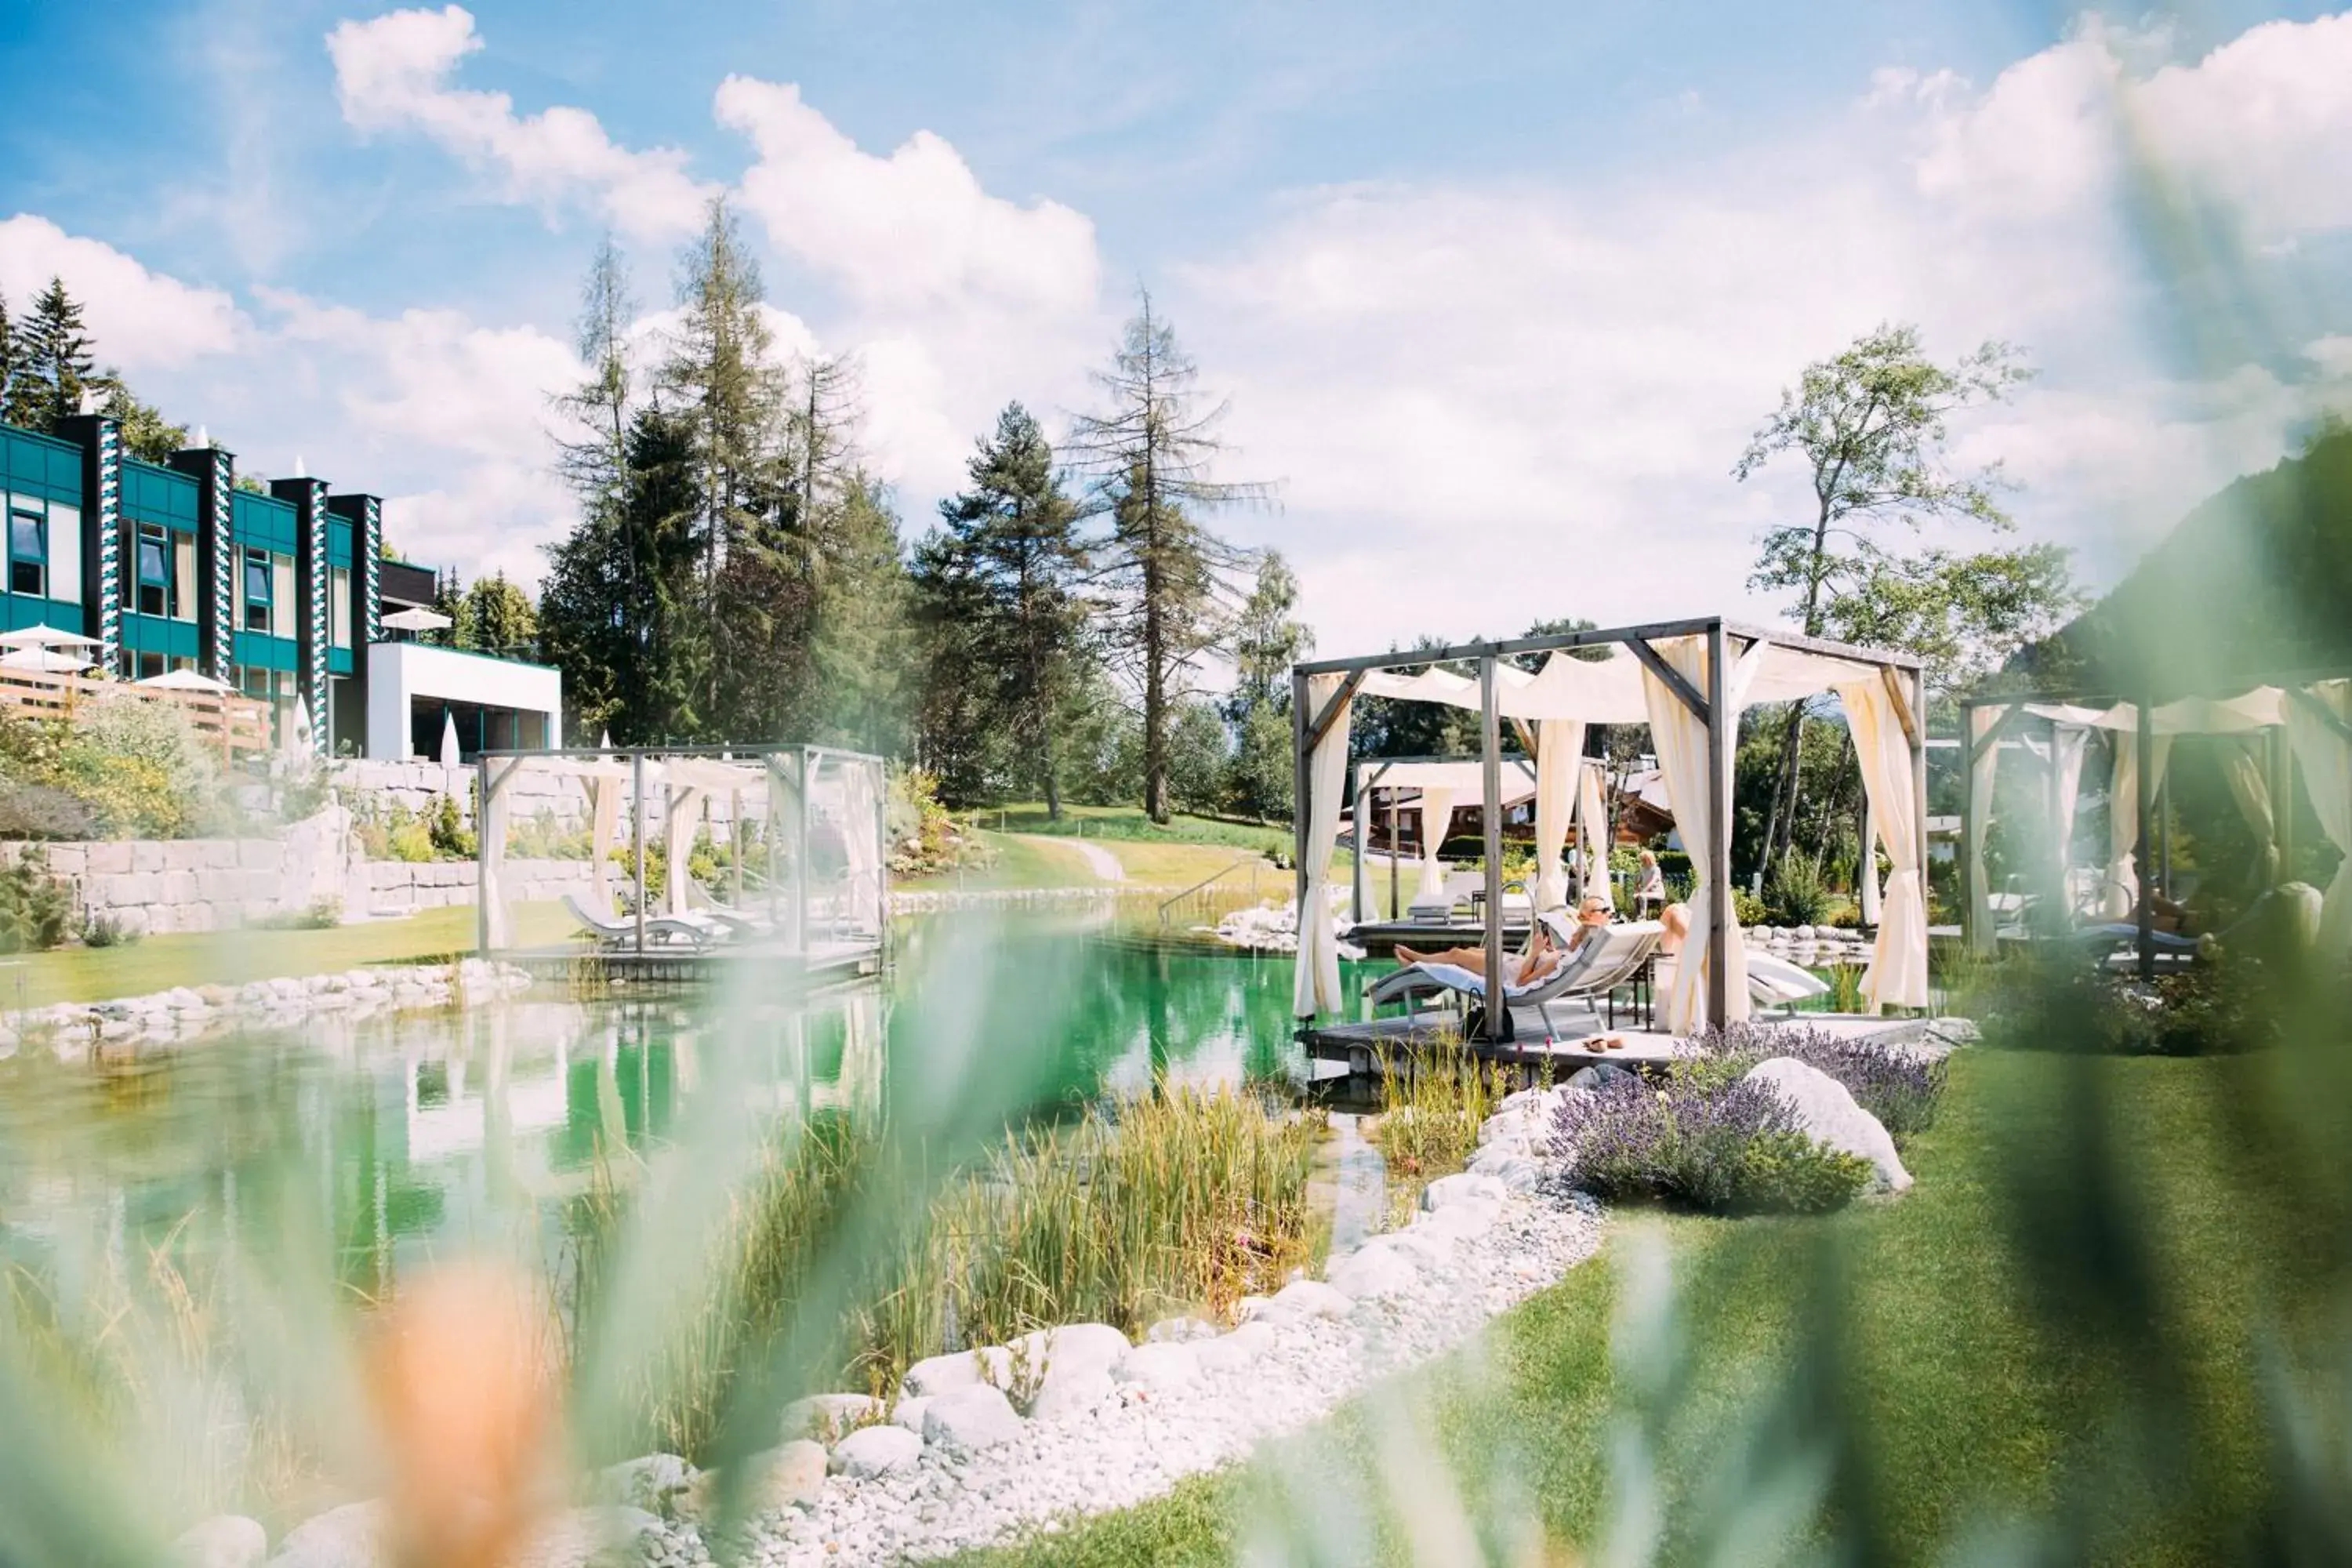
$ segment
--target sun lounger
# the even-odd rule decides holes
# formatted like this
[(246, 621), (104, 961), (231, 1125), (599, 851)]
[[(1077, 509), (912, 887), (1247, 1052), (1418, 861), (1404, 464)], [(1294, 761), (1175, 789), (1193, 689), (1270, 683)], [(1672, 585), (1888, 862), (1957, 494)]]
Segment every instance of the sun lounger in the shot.
[[(706, 951), (724, 939), (724, 931), (715, 924), (683, 917), (648, 915), (643, 924), (646, 945)], [(567, 893), (562, 900), (567, 912), (604, 948), (614, 951), (634, 949), (637, 936), (637, 923), (633, 918), (600, 918), (580, 903), (576, 895)]]
[[(1557, 1034), (1549, 1005), (1555, 1001), (1581, 1002), (1590, 1009), (1640, 974), (1655, 952), (1664, 927), (1656, 921), (1617, 923), (1601, 929), (1601, 936), (1579, 943), (1554, 971), (1530, 986), (1504, 985), (1503, 999), (1506, 1007), (1533, 1006), (1544, 1020), (1548, 1031)], [(1488, 990), (1483, 975), (1450, 964), (1418, 963), (1406, 965), (1379, 981), (1369, 995), (1376, 1005), (1402, 1000), (1409, 1007), (1416, 998), (1435, 994), (1452, 994), (1486, 1001)], [(1563, 923), (1555, 910), (1540, 917), (1557, 931)]]
[(1828, 984), (1811, 972), (1786, 960), (1751, 950), (1745, 954), (1750, 996), (1759, 1005), (1791, 1008), (1799, 1002), (1827, 994), (1831, 988)]

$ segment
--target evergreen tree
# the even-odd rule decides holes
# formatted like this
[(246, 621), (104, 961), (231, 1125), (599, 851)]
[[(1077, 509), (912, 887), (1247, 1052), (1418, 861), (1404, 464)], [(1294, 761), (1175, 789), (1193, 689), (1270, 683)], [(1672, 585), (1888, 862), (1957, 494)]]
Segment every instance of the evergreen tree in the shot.
[(55, 277), (35, 299), (31, 313), (16, 331), (16, 368), (10, 381), (6, 422), (46, 432), (54, 431), (59, 420), (79, 411), (82, 395), (94, 372), (93, 350), (79, 303), (70, 297), (60, 278)]
[(940, 717), (959, 712), (984, 732), (1003, 734), (1013, 788), (1041, 792), (1052, 818), (1059, 819), (1063, 793), (1057, 742), (1091, 650), (1082, 579), (1087, 564), (1078, 508), (1062, 487), (1050, 445), (1034, 417), (1017, 402), (1002, 411), (992, 436), (982, 441), (969, 465), (970, 489), (940, 504), (942, 529), (926, 546), (916, 584), (924, 602), (922, 619), (932, 643), (930, 685), (972, 693), (970, 704), (928, 704)]
[(478, 579), (458, 601), (459, 647), (499, 657), (530, 658), (537, 655), (538, 618), (530, 598), (499, 572), (488, 578)]
[(1312, 650), (1312, 632), (1294, 616), (1298, 585), (1282, 555), (1270, 550), (1261, 556), (1254, 587), (1237, 619), (1234, 641), (1236, 679), (1226, 714), (1235, 735), (1229, 803), (1237, 810), (1268, 820), (1288, 818), (1294, 808), (1295, 778), (1292, 755), (1290, 667)]
[(165, 464), (173, 455), (189, 446), (189, 426), (170, 423), (159, 410), (139, 400), (116, 371), (110, 369), (92, 384), (104, 389), (100, 411), (118, 420), (123, 449), (130, 456), (158, 466)]
[(1196, 365), (1180, 350), (1169, 323), (1155, 315), (1146, 292), (1108, 370), (1096, 377), (1109, 404), (1108, 413), (1077, 420), (1071, 440), (1075, 454), (1092, 477), (1098, 507), (1109, 517), (1109, 530), (1098, 546), (1100, 579), (1109, 592), (1105, 638), (1142, 694), (1143, 806), (1155, 823), (1169, 820), (1171, 734), (1180, 701), (1201, 655), (1227, 644), (1231, 630), (1232, 576), (1249, 558), (1208, 528), (1202, 515), (1217, 508), (1266, 496), (1267, 486), (1215, 481), (1209, 470), (1222, 446), (1213, 434), (1226, 406), (1196, 406)]
[(8, 310), (5, 296), (0, 296), (0, 419), (14, 420), (16, 406), (15, 388), (20, 368), (19, 358), (20, 342), (17, 328)]
[(817, 567), (810, 595), (813, 608), (808, 653), (810, 684), (803, 694), (802, 731), (822, 742), (881, 752), (896, 752), (901, 742), (903, 682), (907, 663), (902, 637), (907, 590), (897, 519), (886, 488), (864, 471), (852, 471), (837, 503), (822, 507), (811, 524), (820, 537)]

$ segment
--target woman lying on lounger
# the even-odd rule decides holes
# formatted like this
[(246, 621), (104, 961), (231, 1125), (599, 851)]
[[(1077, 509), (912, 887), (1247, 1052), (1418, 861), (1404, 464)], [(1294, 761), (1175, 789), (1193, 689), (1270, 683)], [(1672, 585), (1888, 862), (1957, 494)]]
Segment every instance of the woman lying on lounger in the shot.
[[(1527, 949), (1518, 956), (1505, 955), (1507, 986), (1524, 987), (1543, 979), (1597, 931), (1610, 923), (1612, 909), (1607, 896), (1596, 893), (1587, 898), (1580, 912), (1578, 928), (1564, 949), (1554, 942), (1544, 921), (1537, 921)], [(1484, 977), (1486, 956), (1484, 948), (1458, 947), (1424, 952), (1401, 944), (1394, 951), (1402, 966), (1420, 963), (1451, 965)]]

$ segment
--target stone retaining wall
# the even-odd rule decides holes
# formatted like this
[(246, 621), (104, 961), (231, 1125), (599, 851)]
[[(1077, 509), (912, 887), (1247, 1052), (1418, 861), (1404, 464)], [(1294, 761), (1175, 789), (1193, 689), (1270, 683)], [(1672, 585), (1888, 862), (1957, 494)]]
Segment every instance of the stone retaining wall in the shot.
[[(330, 778), (355, 807), (369, 804), (381, 810), (395, 804), (417, 814), (432, 808), (445, 795), (457, 802), (462, 822), (471, 827), (476, 769), (469, 765), (452, 770), (432, 762), (340, 759), (330, 764)], [(511, 801), (509, 822), (518, 826), (546, 815), (566, 828), (577, 829), (587, 826), (589, 807), (586, 783), (580, 778), (526, 768), (503, 787)], [(726, 795), (706, 796), (698, 810), (718, 832), (731, 819), (731, 800)], [(662, 817), (663, 792), (657, 785), (647, 788), (649, 821), (658, 824)], [(625, 806), (621, 831), (625, 837), (628, 819)]]

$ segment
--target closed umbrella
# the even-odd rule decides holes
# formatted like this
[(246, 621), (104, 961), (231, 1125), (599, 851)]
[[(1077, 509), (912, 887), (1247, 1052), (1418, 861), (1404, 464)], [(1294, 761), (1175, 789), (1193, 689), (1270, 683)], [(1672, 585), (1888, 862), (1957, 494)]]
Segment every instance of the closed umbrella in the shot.
[(454, 721), (454, 714), (445, 710), (445, 725), (439, 751), (439, 763), (446, 768), (456, 769), (462, 765), (459, 742)]
[(298, 695), (295, 703), (288, 710), (281, 730), (281, 750), (291, 758), (307, 759), (312, 755), (313, 746), (312, 725), (306, 700)]

